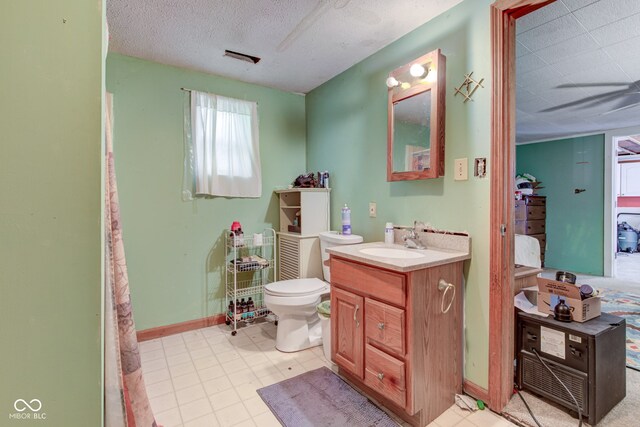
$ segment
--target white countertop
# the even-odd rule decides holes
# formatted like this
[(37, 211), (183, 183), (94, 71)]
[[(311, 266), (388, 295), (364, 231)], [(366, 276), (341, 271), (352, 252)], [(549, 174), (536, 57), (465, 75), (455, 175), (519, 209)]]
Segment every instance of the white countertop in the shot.
[[(426, 249), (410, 249), (398, 244), (386, 244), (382, 242), (372, 242), (353, 245), (337, 246), (327, 248), (327, 252), (332, 255), (391, 270), (402, 272), (408, 272), (470, 259), (471, 256), (470, 251), (462, 251), (433, 247), (429, 247)], [(360, 251), (367, 248), (384, 248), (401, 250), (423, 255), (419, 257), (401, 258), (369, 255)]]

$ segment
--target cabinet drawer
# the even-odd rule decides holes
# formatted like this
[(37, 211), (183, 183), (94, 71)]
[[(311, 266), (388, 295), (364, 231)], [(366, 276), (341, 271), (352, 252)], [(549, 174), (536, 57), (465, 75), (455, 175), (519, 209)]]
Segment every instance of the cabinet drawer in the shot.
[(377, 299), (388, 302), (395, 305), (404, 306), (405, 302), (406, 288), (404, 275), (373, 268), (343, 260), (332, 256), (331, 259), (331, 283), (367, 296), (373, 296)]
[(534, 234), (530, 236), (533, 237), (537, 239), (539, 241), (540, 245), (540, 251), (541, 255), (544, 255), (546, 248), (546, 234)]
[(521, 204), (516, 204), (515, 213), (515, 220), (531, 220), (546, 219), (546, 206), (541, 206)]
[(405, 310), (394, 307), (384, 303), (367, 298), (365, 301), (365, 332), (366, 342), (372, 344), (398, 356), (404, 359), (405, 353)]
[(538, 196), (524, 195), (522, 199), (523, 200), (516, 201), (516, 204), (523, 203), (527, 205), (542, 206), (546, 206), (546, 196)]
[(515, 220), (515, 233), (528, 235), (539, 234), (545, 233), (545, 220)]
[(406, 402), (405, 363), (367, 344), (365, 352), (365, 365), (364, 380), (365, 384), (375, 390), (382, 395), (402, 407), (405, 407)]

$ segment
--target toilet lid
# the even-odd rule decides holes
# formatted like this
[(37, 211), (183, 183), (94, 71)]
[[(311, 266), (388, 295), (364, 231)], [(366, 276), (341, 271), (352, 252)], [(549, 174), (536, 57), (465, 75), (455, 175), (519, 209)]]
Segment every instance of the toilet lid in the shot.
[(276, 296), (303, 296), (317, 293), (327, 287), (327, 283), (317, 278), (306, 278), (302, 279), (296, 279), (273, 282), (265, 286), (265, 291), (270, 294)]

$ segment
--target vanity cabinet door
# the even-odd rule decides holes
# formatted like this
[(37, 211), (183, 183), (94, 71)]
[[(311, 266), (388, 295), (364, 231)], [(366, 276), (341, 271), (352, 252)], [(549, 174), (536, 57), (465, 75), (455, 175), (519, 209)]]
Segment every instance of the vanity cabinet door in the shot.
[(363, 378), (363, 365), (364, 327), (363, 320), (364, 302), (364, 298), (355, 294), (345, 291), (339, 288), (333, 287), (331, 294), (332, 340), (332, 358), (334, 362), (344, 369), (361, 379)]

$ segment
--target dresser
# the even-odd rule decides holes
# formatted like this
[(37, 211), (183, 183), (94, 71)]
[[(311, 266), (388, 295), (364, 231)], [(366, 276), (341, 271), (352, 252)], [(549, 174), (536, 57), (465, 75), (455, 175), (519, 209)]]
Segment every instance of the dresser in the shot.
[(518, 234), (528, 235), (537, 239), (540, 244), (540, 252), (542, 265), (544, 266), (546, 243), (546, 196), (540, 196), (526, 195), (520, 200), (515, 200), (515, 233)]

